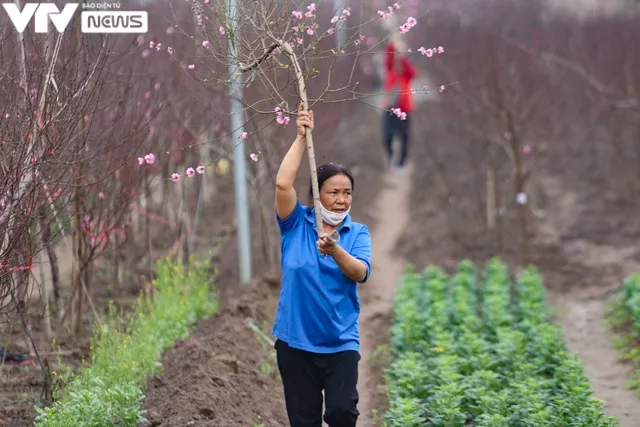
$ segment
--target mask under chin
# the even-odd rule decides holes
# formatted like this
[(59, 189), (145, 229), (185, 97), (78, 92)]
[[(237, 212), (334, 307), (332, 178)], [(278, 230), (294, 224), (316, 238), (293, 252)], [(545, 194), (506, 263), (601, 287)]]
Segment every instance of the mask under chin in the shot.
[(337, 226), (345, 219), (349, 212), (350, 208), (343, 212), (339, 213), (330, 211), (325, 208), (321, 204), (321, 212), (323, 220), (329, 224), (333, 226)]

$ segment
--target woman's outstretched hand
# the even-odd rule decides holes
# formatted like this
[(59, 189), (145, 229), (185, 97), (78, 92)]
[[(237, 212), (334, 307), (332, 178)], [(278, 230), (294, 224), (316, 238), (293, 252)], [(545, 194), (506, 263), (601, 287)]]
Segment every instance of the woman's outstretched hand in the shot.
[(306, 137), (307, 127), (311, 130), (313, 129), (314, 120), (313, 111), (308, 112), (304, 110), (303, 104), (300, 104), (298, 111), (298, 115), (296, 123), (297, 123), (297, 132), (298, 136), (302, 137)]
[(336, 241), (329, 238), (329, 235), (325, 234), (318, 240), (317, 245), (320, 252), (324, 255), (334, 255), (338, 246)]

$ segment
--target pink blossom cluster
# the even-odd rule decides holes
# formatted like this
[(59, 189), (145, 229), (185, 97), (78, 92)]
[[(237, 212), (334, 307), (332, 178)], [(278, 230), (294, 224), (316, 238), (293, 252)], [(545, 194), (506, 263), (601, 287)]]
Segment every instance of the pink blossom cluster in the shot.
[[(316, 33), (318, 26), (316, 23), (306, 26), (303, 22), (302, 24), (297, 24), (292, 27), (292, 29), (297, 35), (295, 42), (289, 42), (289, 44), (292, 48), (296, 44), (301, 46), (304, 42), (300, 32), (303, 30), (307, 35), (312, 36)], [(307, 8), (308, 10), (305, 14), (301, 11), (293, 11), (292, 14), (294, 20), (303, 20), (304, 17), (311, 18), (315, 17), (314, 13), (317, 12), (316, 3), (311, 3)]]
[(392, 15), (393, 17), (394, 10), (396, 10), (400, 9), (400, 5), (398, 3), (394, 3), (392, 6), (388, 6), (388, 11), (378, 10), (377, 13), (382, 19), (389, 19)]
[[(158, 51), (162, 50), (163, 48), (162, 43), (157, 43), (152, 40), (149, 43), (149, 49), (154, 49), (154, 48)], [(172, 47), (166, 47), (166, 51), (171, 55), (174, 51)], [(145, 50), (143, 53), (144, 58), (145, 57), (149, 55), (149, 52)], [(143, 40), (139, 39), (138, 45), (140, 45)], [(204, 46), (204, 41), (203, 44)]]
[(409, 17), (405, 23), (401, 26), (400, 27), (400, 33), (403, 34), (407, 33), (407, 32), (417, 24), (417, 20), (413, 17)]
[[(156, 158), (154, 154), (150, 153), (142, 157), (138, 157), (138, 161), (139, 165), (147, 164), (151, 164), (155, 163)], [(196, 173), (200, 174), (204, 174), (205, 170), (205, 166), (197, 166), (195, 169), (190, 167), (186, 171), (186, 175), (189, 177), (193, 177)], [(171, 180), (175, 182), (179, 181), (182, 176), (178, 173), (173, 173), (171, 176)], [(99, 195), (100, 198), (104, 198), (104, 194), (100, 193), (102, 196)]]
[(138, 157), (138, 161), (139, 165), (143, 165), (145, 163), (149, 164), (153, 164), (155, 161), (155, 155), (151, 153), (150, 153), (142, 157)]
[(314, 3), (312, 3), (307, 7), (308, 11), (309, 12), (306, 12), (305, 16), (309, 18), (313, 16), (313, 12), (314, 14), (316, 11), (316, 4)]
[(392, 108), (391, 111), (394, 114), (399, 118), (402, 120), (406, 120), (407, 118), (407, 114), (406, 112), (402, 112), (400, 108)]
[[(204, 174), (205, 170), (205, 166), (200, 165), (202, 166), (198, 166), (195, 170), (191, 167), (186, 170), (186, 175), (189, 177), (193, 177), (196, 173), (200, 174)], [(178, 173), (173, 173), (171, 176), (171, 180), (175, 182), (176, 182), (180, 181), (181, 177), (182, 176)]]
[(346, 20), (351, 14), (351, 8), (345, 8), (344, 10), (343, 8), (341, 15), (333, 17), (330, 22), (333, 24), (337, 23), (339, 21), (346, 21)]
[(444, 53), (444, 47), (440, 46), (436, 48), (435, 47), (428, 49), (421, 47), (418, 50), (421, 54), (425, 56), (430, 57), (434, 56), (436, 54), (440, 54)]
[(281, 108), (276, 106), (275, 111), (277, 116), (276, 119), (277, 123), (278, 123), (284, 126), (287, 126), (290, 121), (290, 117), (284, 116), (283, 117), (283, 112)]
[(304, 13), (301, 11), (293, 11), (292, 13), (292, 17), (297, 20), (301, 20), (305, 17), (310, 18), (312, 18), (317, 10), (316, 5), (316, 3), (311, 3), (307, 8), (308, 12)]

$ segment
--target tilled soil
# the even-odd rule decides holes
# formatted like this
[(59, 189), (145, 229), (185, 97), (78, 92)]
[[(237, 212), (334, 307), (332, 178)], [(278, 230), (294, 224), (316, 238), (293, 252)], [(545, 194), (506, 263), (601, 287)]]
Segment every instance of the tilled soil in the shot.
[(277, 377), (277, 368), (272, 356), (273, 348), (248, 326), (249, 322), (253, 322), (269, 335), (271, 325), (276, 313), (280, 282), (275, 277), (257, 279), (244, 286), (227, 290), (221, 294), (221, 309), (215, 316), (199, 323), (193, 336), (176, 344), (176, 348), (163, 355), (164, 373), (155, 376), (149, 381), (144, 406), (148, 413), (149, 425), (166, 427), (201, 426), (232, 427), (262, 425), (266, 427), (287, 425), (287, 420), (280, 381)]
[(42, 389), (42, 375), (39, 367), (35, 367), (31, 366), (27, 367), (11, 366), (5, 365), (0, 368), (0, 376), (3, 378), (2, 383), (2, 392), (0, 392), (0, 426), (5, 427), (27, 427), (32, 425), (33, 411), (33, 405), (38, 402), (33, 396), (37, 397), (40, 393)]

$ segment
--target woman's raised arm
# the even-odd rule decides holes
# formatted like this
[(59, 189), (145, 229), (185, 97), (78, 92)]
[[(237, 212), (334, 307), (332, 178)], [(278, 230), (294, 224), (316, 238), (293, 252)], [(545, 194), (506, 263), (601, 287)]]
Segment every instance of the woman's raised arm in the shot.
[(306, 146), (305, 140), (307, 128), (313, 129), (313, 112), (304, 111), (304, 107), (300, 105), (298, 110), (297, 125), (297, 135), (295, 140), (282, 161), (276, 177), (275, 204), (276, 208), (276, 212), (280, 220), (284, 220), (292, 213), (296, 206), (297, 200), (297, 196), (294, 187), (295, 180)]

